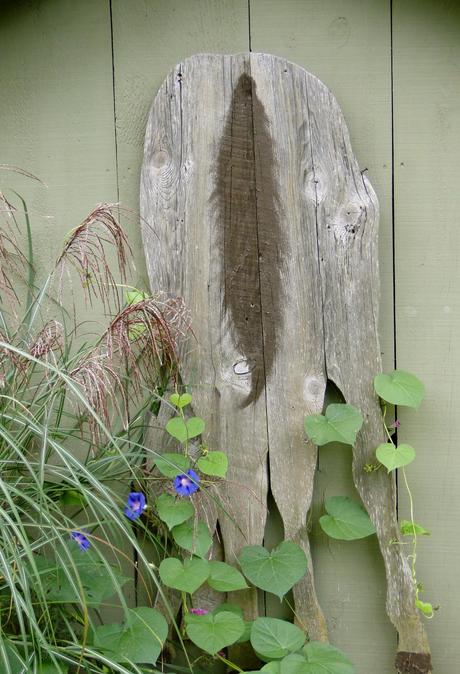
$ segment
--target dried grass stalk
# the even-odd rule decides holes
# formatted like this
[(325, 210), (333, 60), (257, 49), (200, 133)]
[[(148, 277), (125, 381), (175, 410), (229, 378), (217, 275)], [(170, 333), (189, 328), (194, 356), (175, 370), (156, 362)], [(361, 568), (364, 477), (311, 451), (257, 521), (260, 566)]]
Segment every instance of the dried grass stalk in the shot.
[(59, 293), (62, 298), (64, 275), (74, 268), (78, 274), (87, 299), (91, 304), (95, 297), (99, 297), (103, 303), (105, 308), (110, 307), (111, 299), (115, 299), (118, 307), (118, 297), (117, 286), (107, 256), (106, 245), (112, 246), (116, 252), (118, 269), (123, 283), (126, 279), (127, 259), (133, 255), (125, 233), (114, 215), (114, 211), (118, 208), (118, 204), (99, 204), (85, 219), (82, 223), (71, 232), (56, 263), (56, 271), (59, 281)]

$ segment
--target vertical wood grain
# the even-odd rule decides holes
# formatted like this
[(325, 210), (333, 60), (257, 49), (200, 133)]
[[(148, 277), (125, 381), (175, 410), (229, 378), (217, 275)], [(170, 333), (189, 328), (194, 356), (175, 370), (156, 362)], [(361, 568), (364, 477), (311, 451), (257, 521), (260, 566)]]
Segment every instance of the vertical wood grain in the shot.
[[(393, 292), (391, 202), (391, 109), (390, 10), (389, 3), (378, 0), (332, 0), (326, 3), (319, 0), (250, 0), (251, 32), (252, 49), (284, 56), (318, 76), (334, 93), (346, 119), (354, 152), (362, 169), (366, 168), (380, 202), (379, 249), (381, 286), (380, 312), (380, 336), (384, 369), (393, 369)], [(327, 617), (332, 642), (345, 650), (356, 665), (357, 674), (366, 674), (370, 671), (387, 674), (393, 671), (394, 633), (385, 614), (385, 583), (383, 567), (376, 541), (366, 540), (347, 543), (327, 539), (317, 525), (317, 518), (322, 512), (322, 501), (333, 494), (347, 494), (356, 498), (351, 475), (351, 452), (342, 446), (331, 445), (320, 449), (311, 537), (318, 597)], [(268, 610), (277, 609), (274, 603)]]
[[(398, 367), (414, 372), (425, 382), (427, 395), (419, 411), (398, 409), (401, 426), (398, 433), (400, 441), (412, 443), (417, 451), (417, 460), (406, 470), (415, 501), (415, 519), (432, 532), (432, 537), (419, 539), (417, 563), (419, 579), (426, 590), (421, 598), (442, 608), (427, 625), (432, 649), (434, 671), (452, 674), (458, 671), (457, 612), (458, 572), (460, 553), (457, 533), (457, 521), (460, 510), (458, 437), (460, 433), (459, 407), (460, 403), (460, 292), (458, 262), (460, 248), (458, 171), (460, 147), (460, 5), (448, 0), (437, 2), (402, 0), (393, 4), (395, 163), (395, 189), (397, 356)], [(400, 479), (400, 514), (407, 519), (408, 502)]]

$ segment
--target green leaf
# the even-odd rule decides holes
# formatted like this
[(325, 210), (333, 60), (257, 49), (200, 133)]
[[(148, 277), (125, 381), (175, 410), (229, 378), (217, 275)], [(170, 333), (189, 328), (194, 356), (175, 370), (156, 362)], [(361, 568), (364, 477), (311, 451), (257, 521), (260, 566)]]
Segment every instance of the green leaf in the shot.
[(172, 529), (172, 534), (175, 541), (179, 546), (191, 552), (199, 557), (204, 557), (212, 545), (212, 540), (205, 522), (200, 522), (195, 526), (186, 522), (177, 526)]
[(210, 569), (210, 574), (208, 580), (208, 585), (215, 590), (221, 592), (227, 592), (240, 590), (248, 587), (243, 576), (239, 571), (224, 562), (216, 561), (212, 561), (209, 563)]
[(174, 478), (179, 474), (186, 473), (190, 466), (190, 459), (183, 454), (171, 453), (165, 453), (160, 456), (155, 458), (154, 462), (161, 474), (169, 478)]
[(24, 665), (20, 656), (15, 646), (11, 641), (0, 636), (0, 671), (7, 673), (9, 671), (13, 674), (23, 674), (24, 670)]
[(164, 493), (162, 494), (156, 499), (155, 504), (159, 518), (167, 525), (170, 530), (175, 526), (181, 524), (191, 518), (194, 514), (194, 507), (189, 499), (175, 499), (172, 495)]
[(186, 420), (179, 416), (171, 419), (167, 422), (166, 427), (167, 432), (181, 443), (185, 443), (189, 440), (202, 434), (205, 427), (205, 423), (200, 417), (192, 417)]
[(245, 628), (243, 633), (236, 643), (244, 643), (249, 641), (250, 639), (251, 632), (254, 621), (244, 621), (244, 624)]
[(288, 655), (281, 661), (280, 674), (354, 674), (355, 670), (353, 665), (343, 652), (328, 644), (317, 642), (310, 642), (302, 649), (302, 653)]
[(267, 659), (281, 659), (289, 653), (296, 651), (304, 645), (306, 638), (305, 633), (295, 625), (280, 619), (266, 617), (264, 618), (257, 618), (254, 622), (251, 631), (251, 643), (256, 653)]
[(258, 674), (261, 672), (265, 672), (265, 674), (281, 674), (281, 663), (278, 661), (274, 661), (266, 664), (259, 670), (249, 671), (244, 672), (244, 674)]
[(339, 442), (351, 445), (354, 445), (357, 434), (361, 427), (363, 422), (363, 418), (359, 410), (353, 406), (348, 404), (332, 404), (327, 407), (325, 415), (319, 414), (306, 417), (305, 422), (305, 430), (307, 435), (316, 445), (320, 446), (332, 442)]
[(61, 665), (56, 665), (50, 662), (48, 663), (43, 663), (38, 666), (37, 674), (67, 674), (69, 670), (67, 666)]
[(307, 568), (307, 560), (304, 552), (299, 546), (290, 541), (283, 541), (279, 546), (270, 552), (262, 546), (247, 546), (242, 549), (239, 560), (244, 575), (257, 587), (277, 595), (280, 599), (303, 577)]
[(132, 305), (142, 301), (149, 298), (148, 294), (142, 291), (136, 289), (131, 291), (126, 291), (125, 296), (126, 301), (127, 305)]
[(430, 618), (433, 614), (433, 608), (431, 603), (421, 601), (421, 600), (417, 599), (415, 603), (416, 607), (425, 615), (429, 616)]
[(170, 395), (169, 399), (172, 404), (180, 409), (184, 408), (191, 403), (192, 399), (192, 395), (188, 393), (180, 394), (174, 393)]
[(362, 506), (348, 497), (342, 496), (337, 496), (326, 499), (325, 508), (328, 514), (321, 517), (319, 521), (324, 532), (329, 536), (336, 539), (345, 540), (353, 540), (363, 538), (375, 533), (375, 528), (366, 512)]
[(389, 374), (379, 374), (374, 379), (374, 387), (377, 394), (385, 401), (395, 405), (408, 406), (414, 408), (418, 408), (425, 395), (424, 385), (415, 375), (401, 370), (396, 370)]
[(154, 609), (146, 607), (141, 607), (133, 609), (128, 609), (127, 617), (124, 624), (102, 625), (95, 630), (94, 646), (109, 652), (111, 657), (117, 662), (128, 660), (136, 664), (141, 663), (155, 664), (167, 637), (168, 627), (166, 620), (159, 612)]
[(194, 557), (193, 558), (184, 560), (183, 564), (178, 558), (167, 558), (162, 561), (159, 568), (159, 573), (161, 581), (168, 587), (192, 594), (207, 580), (210, 571), (208, 561)]
[(232, 612), (239, 616), (243, 620), (245, 629), (243, 633), (239, 639), (234, 643), (243, 643), (249, 641), (251, 628), (253, 621), (244, 621), (243, 616), (243, 611), (240, 606), (234, 604), (228, 603), (222, 603), (213, 610), (213, 614), (216, 615), (221, 612), (225, 611)]
[(206, 455), (199, 458), (197, 462), (197, 465), (201, 472), (207, 475), (222, 477), (225, 477), (228, 467), (228, 459), (226, 453), (219, 451), (209, 451)]
[[(109, 573), (106, 565), (92, 551), (82, 552), (77, 545), (72, 544), (71, 561), (64, 557), (62, 562), (39, 555), (34, 559), (39, 572), (42, 591), (50, 603), (80, 603), (84, 601), (88, 606), (98, 606), (106, 599), (112, 596), (118, 587), (122, 587), (127, 582), (128, 578), (121, 575), (117, 567), (110, 566), (113, 576)], [(83, 592), (83, 598), (79, 595), (81, 585)]]
[(400, 523), (400, 530), (402, 535), (421, 535), (428, 536), (432, 533), (426, 529), (422, 526), (414, 522), (406, 520), (402, 520)]
[(220, 612), (226, 611), (235, 613), (235, 614), (240, 616), (243, 620), (243, 611), (241, 607), (235, 604), (225, 602), (223, 603), (218, 605), (213, 611), (214, 615), (215, 615)]
[(281, 665), (279, 661), (276, 661), (265, 664), (260, 671), (265, 673), (268, 674), (281, 674)]
[(376, 450), (376, 458), (387, 468), (388, 473), (395, 469), (408, 465), (415, 459), (415, 451), (413, 447), (407, 444), (399, 444), (397, 447), (391, 443), (382, 443)]
[(66, 505), (70, 505), (85, 506), (87, 505), (87, 501), (84, 495), (80, 492), (76, 490), (71, 489), (67, 489), (61, 492), (60, 499), (61, 504)]
[(208, 653), (214, 655), (223, 648), (236, 642), (242, 635), (244, 631), (244, 622), (239, 616), (232, 612), (223, 611), (216, 614), (212, 613), (203, 616), (199, 616), (188, 613), (185, 618), (187, 635), (197, 646)]
[(139, 337), (145, 332), (147, 328), (144, 322), (134, 322), (130, 324), (128, 331), (128, 337), (130, 341), (135, 341)]

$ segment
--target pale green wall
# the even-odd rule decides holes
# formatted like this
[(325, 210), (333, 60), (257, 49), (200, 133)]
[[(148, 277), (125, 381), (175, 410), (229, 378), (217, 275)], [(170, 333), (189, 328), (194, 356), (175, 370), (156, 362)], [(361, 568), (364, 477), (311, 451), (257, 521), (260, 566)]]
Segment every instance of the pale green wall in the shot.
[[(136, 212), (144, 127), (150, 102), (169, 69), (184, 57), (197, 52), (237, 52), (249, 49), (283, 55), (317, 75), (332, 89), (344, 111), (357, 157), (376, 189), (381, 207), (380, 251), (382, 291), (381, 306), (381, 341), (385, 368), (392, 369), (395, 345), (398, 366), (420, 374), (429, 392), (420, 413), (401, 412), (401, 437), (417, 446), (419, 460), (408, 470), (416, 502), (416, 519), (435, 533), (419, 545), (419, 574), (427, 589), (427, 598), (443, 608), (428, 626), (436, 672), (457, 674), (455, 599), (459, 596), (457, 575), (460, 554), (455, 521), (460, 513), (460, 492), (457, 487), (460, 386), (460, 288), (457, 269), (460, 248), (459, 197), (457, 167), (460, 154), (460, 4), (454, 0), (394, 0), (392, 10), (390, 0), (248, 0), (111, 0), (65, 0), (0, 0), (0, 163), (16, 164), (41, 176), (48, 189), (2, 173), (2, 185), (14, 186), (27, 197), (34, 224), (37, 263), (41, 269), (51, 263), (65, 234), (98, 202), (118, 200)], [(328, 617), (334, 642), (350, 654), (360, 674), (390, 674), (396, 638), (384, 614), (384, 585), (382, 565), (373, 539), (352, 543), (328, 542), (315, 525), (312, 533), (319, 595)], [(353, 492), (349, 476), (350, 453), (341, 446), (321, 450), (317, 486), (317, 510), (325, 496)], [(133, 280), (142, 284), (144, 269), (137, 219), (129, 217), (129, 229), (138, 264)], [(401, 496), (402, 515), (407, 515), (405, 496)], [(396, 333), (393, 320), (395, 278)], [(393, 202), (392, 170), (395, 177)]]

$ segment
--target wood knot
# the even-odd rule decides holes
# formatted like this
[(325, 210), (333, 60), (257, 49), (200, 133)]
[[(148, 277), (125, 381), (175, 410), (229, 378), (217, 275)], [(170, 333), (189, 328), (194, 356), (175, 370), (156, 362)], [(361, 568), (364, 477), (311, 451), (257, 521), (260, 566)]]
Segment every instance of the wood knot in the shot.
[(152, 166), (158, 169), (163, 167), (167, 162), (169, 156), (167, 152), (164, 150), (159, 150), (153, 155), (152, 160)]
[(400, 651), (396, 654), (395, 667), (399, 674), (430, 674), (432, 671), (431, 653), (421, 653)]
[(248, 374), (252, 371), (254, 367), (254, 363), (250, 363), (247, 359), (241, 359), (234, 363), (233, 368), (235, 374), (239, 375), (243, 375)]

